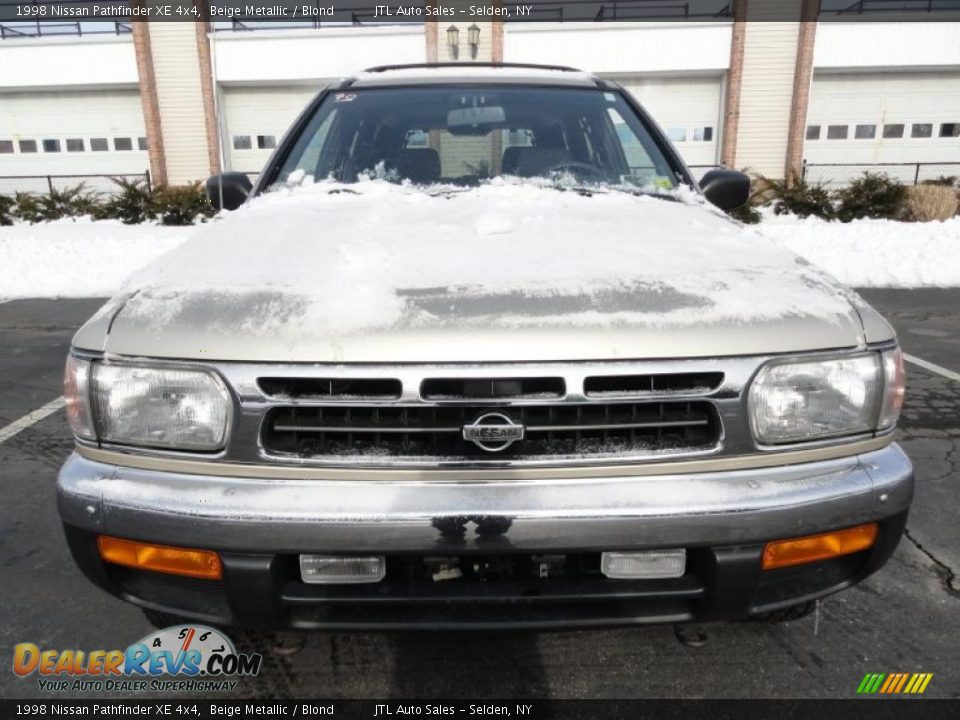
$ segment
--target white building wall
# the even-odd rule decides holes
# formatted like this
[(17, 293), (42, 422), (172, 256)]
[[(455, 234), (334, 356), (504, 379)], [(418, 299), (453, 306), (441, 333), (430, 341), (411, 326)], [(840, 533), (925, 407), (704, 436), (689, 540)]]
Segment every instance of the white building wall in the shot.
[(207, 146), (198, 55), (194, 25), (190, 23), (158, 22), (150, 24), (149, 30), (160, 112), (168, 182), (173, 185), (203, 180), (209, 173)]
[(137, 87), (138, 77), (132, 37), (124, 35), (113, 37), (18, 39), (0, 41), (0, 91), (82, 87), (99, 88), (106, 86), (119, 87)]
[(273, 82), (295, 83), (300, 82), (312, 84), (353, 74), (368, 67), (386, 64), (419, 63), (425, 61), (425, 42), (423, 26), (418, 25), (407, 27), (367, 28), (330, 28), (313, 30), (240, 32), (235, 33), (221, 32), (213, 34), (213, 52), (216, 81), (222, 85), (243, 84), (263, 84)]
[(565, 65), (600, 73), (668, 73), (725, 72), (729, 65), (732, 23), (723, 22), (695, 23), (566, 23), (511, 23), (505, 23), (504, 60), (508, 62), (524, 62)]
[(960, 67), (960, 22), (905, 22), (899, 23), (869, 22), (861, 23), (844, 22), (840, 23), (820, 23), (817, 30), (813, 65), (817, 71), (844, 70), (856, 69), (865, 71), (888, 68), (905, 70), (927, 68)]

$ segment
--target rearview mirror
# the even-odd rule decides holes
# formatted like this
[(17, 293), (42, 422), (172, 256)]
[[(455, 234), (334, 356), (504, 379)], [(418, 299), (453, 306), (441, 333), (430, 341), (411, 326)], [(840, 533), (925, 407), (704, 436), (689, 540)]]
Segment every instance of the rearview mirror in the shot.
[(495, 127), (505, 122), (505, 113), (503, 108), (499, 106), (487, 105), (483, 106), (474, 106), (454, 109), (449, 111), (447, 117), (447, 130), (454, 135), (482, 135), (486, 134)]
[(715, 169), (705, 174), (700, 182), (700, 186), (707, 199), (721, 210), (728, 211), (743, 205), (749, 200), (750, 192), (750, 178), (745, 174), (737, 171), (725, 169)]
[(244, 203), (249, 196), (252, 189), (252, 183), (246, 174), (238, 172), (227, 172), (210, 178), (206, 181), (205, 190), (208, 200), (218, 210), (234, 210)]

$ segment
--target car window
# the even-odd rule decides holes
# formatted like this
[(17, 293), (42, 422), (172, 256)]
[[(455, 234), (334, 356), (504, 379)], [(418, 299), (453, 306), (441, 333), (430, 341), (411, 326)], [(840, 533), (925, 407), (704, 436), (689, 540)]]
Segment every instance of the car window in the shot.
[(657, 174), (657, 168), (654, 162), (643, 143), (617, 109), (609, 108), (608, 113), (614, 125), (617, 137), (623, 148), (629, 170), (632, 177), (643, 182), (652, 182)]
[(474, 184), (498, 176), (570, 180), (591, 184), (672, 187), (678, 183), (678, 173), (658, 147), (646, 126), (619, 93), (594, 89), (525, 87), (439, 87), (372, 88), (330, 93), (318, 107), (289, 151), (275, 180), (285, 182), (292, 176), (353, 182), (368, 175), (418, 184)]

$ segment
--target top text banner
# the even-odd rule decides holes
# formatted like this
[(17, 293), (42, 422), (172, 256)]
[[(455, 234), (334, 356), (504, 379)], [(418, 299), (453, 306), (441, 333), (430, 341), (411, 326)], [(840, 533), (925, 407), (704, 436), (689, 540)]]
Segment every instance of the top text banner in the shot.
[[(524, 0), (515, 3), (504, 0), (407, 0), (403, 2), (368, 0), (204, 0), (172, 2), (141, 0), (0, 0), (0, 29), (4, 38), (36, 36), (28, 27), (110, 22), (118, 24), (117, 33), (128, 31), (130, 21), (214, 21), (216, 29), (259, 29), (265, 27), (315, 27), (345, 25), (380, 25), (436, 21), (443, 23), (504, 21), (509, 22), (600, 22), (713, 21), (730, 22), (733, 18), (734, 0)], [(778, 0), (772, 3), (753, 5), (747, 12), (747, 21), (806, 19), (817, 17), (821, 20), (943, 20), (945, 15), (960, 16), (960, 0), (839, 0), (821, 0), (819, 7), (811, 0)]]
[(182, 21), (201, 20), (262, 23), (347, 24), (351, 25), (470, 21), (586, 21), (712, 19), (731, 20), (729, 0), (526, 0), (516, 3), (498, 0), (474, 1), (452, 0), (392, 2), (388, 0), (205, 0), (180, 2), (105, 0), (0, 0), (0, 22)]

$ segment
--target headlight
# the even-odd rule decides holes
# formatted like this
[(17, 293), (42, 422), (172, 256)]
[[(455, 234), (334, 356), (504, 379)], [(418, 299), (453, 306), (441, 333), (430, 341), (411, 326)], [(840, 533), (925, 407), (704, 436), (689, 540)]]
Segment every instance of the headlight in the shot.
[(95, 435), (91, 416), (89, 392), (90, 362), (70, 355), (67, 359), (64, 376), (64, 393), (66, 412), (68, 423), (71, 429), (76, 436), (86, 439), (95, 439)]
[(224, 446), (230, 409), (230, 399), (226, 389), (218, 377), (204, 371), (138, 367), (95, 362), (92, 366), (91, 381), (91, 404), (98, 437), (101, 441), (173, 449), (212, 451)]
[(878, 424), (879, 429), (886, 429), (894, 426), (898, 420), (905, 396), (905, 370), (903, 354), (900, 349), (896, 349), (884, 352), (882, 356), (885, 384), (884, 401)]
[(750, 388), (748, 404), (751, 427), (757, 441), (764, 444), (784, 444), (868, 432), (891, 427), (896, 422), (903, 396), (903, 367), (899, 349), (883, 353), (873, 352), (849, 357), (824, 360), (808, 360), (776, 361), (762, 369)]

